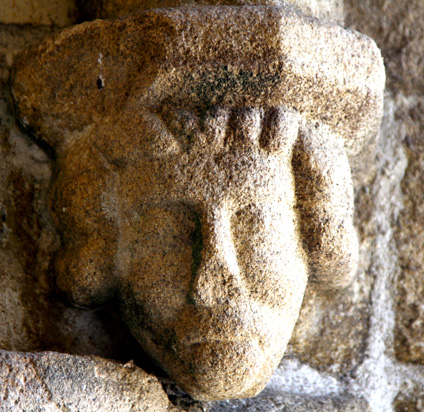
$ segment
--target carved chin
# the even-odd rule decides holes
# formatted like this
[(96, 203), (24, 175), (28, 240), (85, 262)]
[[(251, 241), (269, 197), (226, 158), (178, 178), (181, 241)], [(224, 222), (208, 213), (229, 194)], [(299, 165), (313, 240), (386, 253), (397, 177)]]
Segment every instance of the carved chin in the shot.
[(184, 391), (188, 393), (195, 399), (205, 401), (253, 397), (261, 391), (268, 381), (278, 363), (279, 355), (272, 357), (254, 340), (244, 341), (212, 341), (195, 343), (180, 346), (178, 356), (173, 365), (164, 365), (173, 379), (176, 374), (175, 379)]

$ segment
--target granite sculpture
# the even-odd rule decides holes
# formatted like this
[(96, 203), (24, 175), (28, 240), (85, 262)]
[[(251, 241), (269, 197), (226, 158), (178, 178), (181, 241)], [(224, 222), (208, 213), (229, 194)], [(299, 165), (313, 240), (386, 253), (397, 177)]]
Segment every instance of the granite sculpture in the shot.
[(56, 161), (51, 194), (51, 208), (62, 242), (53, 262), (58, 284), (74, 305), (91, 308), (116, 298), (122, 316), (141, 345), (184, 390), (200, 401), (254, 396), (265, 386), (284, 353), (296, 321), (308, 279), (321, 288), (341, 288), (350, 284), (357, 264), (357, 243), (353, 220), (353, 188), (349, 162), (374, 140), (381, 119), (384, 72), (380, 53), (371, 39), (352, 31), (305, 16), (292, 7), (250, 6), (195, 7), (144, 11), (115, 21), (97, 20), (66, 29), (26, 52), (16, 64), (11, 85), (19, 120)]

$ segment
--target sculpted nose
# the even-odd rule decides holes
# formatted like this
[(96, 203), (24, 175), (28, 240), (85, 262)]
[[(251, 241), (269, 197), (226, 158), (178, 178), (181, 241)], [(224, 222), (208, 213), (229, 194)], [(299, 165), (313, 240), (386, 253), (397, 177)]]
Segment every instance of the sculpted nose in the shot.
[(244, 293), (244, 286), (240, 274), (240, 270), (237, 259), (237, 253), (232, 239), (231, 230), (231, 222), (229, 214), (225, 208), (215, 209), (205, 211), (199, 220), (194, 238), (192, 273), (192, 282), (189, 294), (189, 302), (196, 305), (207, 306), (213, 306), (225, 304), (230, 304), (239, 301)]

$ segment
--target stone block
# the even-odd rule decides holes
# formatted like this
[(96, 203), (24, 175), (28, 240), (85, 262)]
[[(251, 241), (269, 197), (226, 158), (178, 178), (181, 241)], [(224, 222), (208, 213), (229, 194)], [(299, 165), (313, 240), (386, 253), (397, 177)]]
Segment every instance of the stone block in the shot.
[(0, 406), (2, 412), (36, 412), (47, 411), (58, 412), (62, 411), (77, 412), (83, 411), (126, 412), (134, 411), (145, 412), (176, 412), (177, 408), (172, 405), (158, 380), (131, 363), (123, 365), (118, 363), (100, 358), (76, 356), (51, 352), (37, 353), (24, 353), (0, 351)]
[(263, 394), (251, 399), (222, 402), (211, 406), (210, 412), (224, 412), (228, 411), (239, 412), (284, 412), (288, 411), (305, 412), (372, 412), (366, 400), (360, 397), (355, 397), (349, 394), (334, 396), (314, 396), (290, 394), (286, 393), (266, 393), (266, 390)]
[(424, 12), (424, 3), (420, 0), (414, 0), (407, 2), (401, 2), (394, 0), (387, 0), (382, 3), (371, 0), (357, 2), (353, 0), (346, 0), (345, 7), (346, 24), (350, 27), (368, 35), (375, 39), (383, 54), (387, 72), (387, 81), (389, 88), (393, 91), (400, 91), (406, 95), (415, 94), (422, 94), (424, 90), (424, 67), (420, 57), (423, 53), (424, 29), (421, 17)]
[(423, 195), (424, 179), (424, 143), (423, 139), (424, 129), (424, 123), (422, 117), (422, 111), (424, 107), (424, 99), (420, 97), (407, 99), (399, 98), (396, 116), (403, 124), (402, 136), (407, 157), (408, 163), (402, 183), (402, 189), (405, 194), (403, 201), (403, 209), (398, 217), (395, 237), (399, 253), (397, 273), (394, 281), (395, 289), (394, 293), (396, 314), (395, 341), (396, 356), (400, 361), (424, 364), (424, 285), (424, 235), (421, 225), (424, 218)]
[(404, 392), (403, 391), (399, 393), (394, 401), (393, 407), (395, 412), (424, 412), (424, 390), (418, 383)]
[(396, 316), (394, 347), (397, 359), (403, 362), (424, 364), (424, 341), (423, 310), (424, 292), (423, 284), (424, 276), (424, 240), (422, 224), (424, 218), (423, 199), (424, 126), (422, 115), (424, 109), (423, 90), (423, 67), (421, 60), (423, 50), (424, 27), (420, 17), (424, 11), (422, 1), (411, 1), (406, 5), (396, 1), (386, 0), (383, 5), (373, 1), (355, 2), (348, 0), (345, 5), (347, 24), (373, 37), (381, 49), (386, 62), (388, 87), (393, 95), (394, 105), (394, 118), (398, 125), (397, 140), (403, 146), (408, 162), (401, 185), (403, 194), (401, 212), (391, 217), (398, 254), (397, 270), (393, 281), (393, 290), (392, 294)]

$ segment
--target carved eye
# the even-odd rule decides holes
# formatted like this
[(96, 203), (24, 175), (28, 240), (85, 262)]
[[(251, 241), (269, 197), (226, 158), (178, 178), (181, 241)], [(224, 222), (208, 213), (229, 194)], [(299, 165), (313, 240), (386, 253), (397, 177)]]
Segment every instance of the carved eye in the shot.
[(149, 155), (154, 157), (159, 158), (169, 155), (174, 155), (182, 151), (180, 140), (176, 138), (175, 134), (170, 132), (163, 120), (158, 114), (148, 110), (144, 110), (141, 114), (141, 123), (140, 121), (139, 131), (147, 145)]
[(254, 205), (250, 205), (239, 210), (233, 215), (232, 222), (232, 227), (233, 239), (237, 255), (237, 260), (241, 271), (241, 275), (253, 296), (263, 295), (264, 286), (267, 282), (267, 272), (270, 253), (267, 247), (269, 242), (267, 238), (268, 232), (266, 229), (266, 220), (262, 212)]
[(261, 255), (266, 254), (266, 244), (267, 242), (265, 237), (267, 232), (266, 224), (267, 219), (262, 210), (254, 205), (252, 204), (239, 210), (233, 215), (231, 223), (234, 242), (235, 243), (238, 256), (239, 263), (247, 269), (251, 263), (250, 259), (254, 256), (256, 260)]
[(190, 244), (191, 235), (195, 229), (195, 215), (190, 209), (181, 204), (172, 204), (145, 206), (135, 215), (131, 227), (136, 228), (136, 234), (137, 243), (140, 243), (145, 250), (150, 249), (156, 253), (161, 250), (164, 253), (168, 253), (172, 250), (180, 248), (184, 244)]

